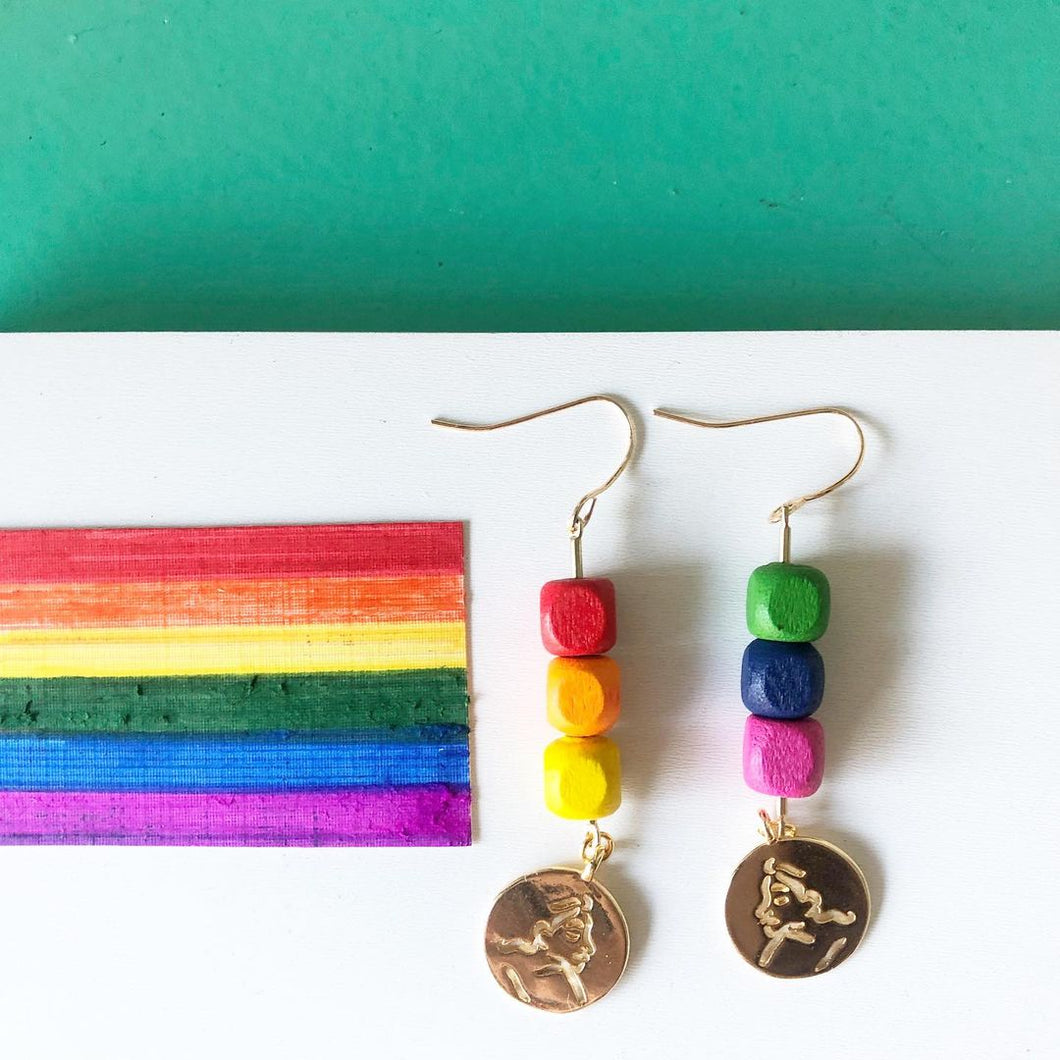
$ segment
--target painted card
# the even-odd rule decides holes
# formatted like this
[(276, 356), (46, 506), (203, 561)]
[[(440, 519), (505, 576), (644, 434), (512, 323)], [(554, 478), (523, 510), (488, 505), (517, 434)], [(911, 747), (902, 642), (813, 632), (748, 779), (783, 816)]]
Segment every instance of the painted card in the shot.
[(0, 843), (333, 846), (444, 846), (471, 842), (463, 534), (459, 522), (312, 526), (0, 531)]

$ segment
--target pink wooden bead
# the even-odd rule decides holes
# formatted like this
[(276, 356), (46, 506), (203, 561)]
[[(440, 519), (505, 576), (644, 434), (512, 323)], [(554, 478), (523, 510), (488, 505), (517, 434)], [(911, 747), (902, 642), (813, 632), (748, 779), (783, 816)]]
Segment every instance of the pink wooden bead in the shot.
[(810, 718), (792, 721), (778, 720), (752, 715), (746, 718), (743, 749), (743, 768), (745, 781), (752, 789), (764, 794), (789, 798), (802, 798), (813, 794), (820, 786), (824, 769), (824, 730), (817, 720)]
[(542, 588), (540, 598), (540, 616), (542, 640), (546, 649), (554, 655), (571, 657), (604, 654), (614, 646), (616, 639), (616, 614), (614, 585), (607, 578), (572, 578), (547, 582)]

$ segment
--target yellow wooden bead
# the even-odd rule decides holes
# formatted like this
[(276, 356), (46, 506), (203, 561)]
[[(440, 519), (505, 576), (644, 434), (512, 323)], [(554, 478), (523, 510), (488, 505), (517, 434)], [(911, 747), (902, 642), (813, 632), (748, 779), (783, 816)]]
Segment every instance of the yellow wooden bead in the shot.
[(621, 767), (618, 746), (611, 740), (601, 735), (587, 738), (563, 737), (548, 745), (544, 753), (545, 797), (548, 808), (560, 817), (579, 820), (601, 818), (616, 812), (621, 802)]
[(584, 737), (598, 735), (608, 730), (617, 720), (620, 709), (620, 668), (614, 660), (605, 656), (574, 657), (554, 658), (549, 665), (547, 679), (547, 707), (549, 723), (566, 735)]

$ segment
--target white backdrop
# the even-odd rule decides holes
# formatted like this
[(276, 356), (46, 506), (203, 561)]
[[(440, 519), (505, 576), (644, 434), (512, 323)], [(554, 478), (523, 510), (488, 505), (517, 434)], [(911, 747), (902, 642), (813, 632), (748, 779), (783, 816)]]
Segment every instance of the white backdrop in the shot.
[[(0, 336), (1, 525), (173, 524), (468, 519), (476, 845), (455, 850), (0, 849), (0, 1049), (10, 1058), (535, 1057), (1011, 1057), (1060, 1055), (1053, 1008), (1060, 975), (1057, 640), (1060, 633), (1060, 336), (1052, 333), (588, 335), (578, 336), (167, 335)], [(608, 998), (577, 1015), (551, 1016), (524, 1009), (494, 986), (481, 951), (483, 920), (498, 889), (523, 871), (576, 860), (582, 829), (548, 814), (540, 796), (540, 752), (553, 735), (543, 716), (544, 653), (536, 629), (540, 583), (569, 573), (565, 520), (577, 496), (608, 474), (623, 449), (621, 417), (599, 404), (492, 435), (461, 435), (428, 426), (431, 415), (497, 419), (600, 390), (634, 402), (647, 430), (638, 464), (601, 500), (585, 540), (586, 573), (611, 575), (618, 590), (624, 715), (614, 734), (624, 753), (625, 805), (608, 823), (620, 849), (600, 875), (626, 909), (634, 944), (628, 974)], [(793, 558), (821, 566), (833, 584), (832, 626), (819, 644), (827, 665), (828, 767), (821, 792), (792, 811), (803, 831), (841, 843), (860, 861), (872, 888), (876, 915), (860, 950), (838, 970), (811, 981), (775, 981), (746, 966), (730, 947), (721, 910), (730, 872), (755, 842), (757, 798), (741, 782), (743, 596), (748, 572), (777, 551), (769, 509), (843, 471), (854, 453), (849, 424), (827, 418), (714, 433), (649, 418), (653, 404), (727, 418), (828, 403), (855, 409), (868, 429), (866, 466), (848, 487), (793, 516)]]

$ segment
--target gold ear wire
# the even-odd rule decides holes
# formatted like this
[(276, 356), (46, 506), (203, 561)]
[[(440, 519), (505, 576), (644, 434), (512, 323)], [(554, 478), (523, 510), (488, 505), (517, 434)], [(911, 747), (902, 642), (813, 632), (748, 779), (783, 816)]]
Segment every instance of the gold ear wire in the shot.
[(820, 490), (797, 497), (775, 507), (768, 518), (771, 523), (782, 522), (783, 528), (781, 551), (781, 561), (788, 562), (790, 558), (790, 535), (789, 518), (791, 514), (809, 502), (828, 495), (850, 480), (861, 467), (865, 453), (865, 437), (861, 425), (854, 415), (842, 408), (826, 406), (730, 421), (708, 421), (658, 408), (653, 410), (655, 415), (665, 419), (702, 427), (720, 429), (773, 422), (816, 415), (838, 415), (849, 421), (856, 429), (859, 445), (857, 457), (852, 467), (838, 479)]
[(595, 401), (605, 402), (617, 408), (625, 418), (629, 434), (628, 446), (622, 462), (604, 483), (585, 494), (575, 505), (568, 530), (573, 548), (575, 577), (583, 577), (581, 540), (584, 529), (588, 524), (595, 508), (597, 498), (613, 485), (630, 464), (635, 454), (638, 440), (635, 420), (626, 406), (616, 399), (607, 395), (595, 394), (503, 421), (486, 424), (472, 424), (439, 417), (431, 419), (432, 424), (453, 429), (472, 432), (484, 432), (517, 425)]

